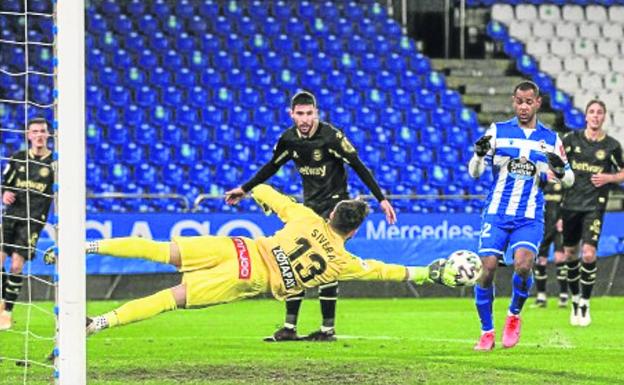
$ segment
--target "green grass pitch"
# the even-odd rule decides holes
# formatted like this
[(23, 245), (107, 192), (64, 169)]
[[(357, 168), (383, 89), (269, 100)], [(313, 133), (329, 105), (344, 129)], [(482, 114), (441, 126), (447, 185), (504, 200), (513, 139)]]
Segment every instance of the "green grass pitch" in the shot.
[[(283, 304), (270, 300), (250, 300), (206, 309), (171, 312), (143, 322), (103, 332), (88, 339), (88, 385), (285, 384), (486, 384), (623, 384), (622, 367), (624, 360), (624, 298), (596, 298), (592, 303), (593, 324), (588, 329), (568, 326), (568, 309), (558, 309), (553, 299), (546, 309), (524, 309), (522, 340), (516, 348), (506, 350), (497, 346), (494, 352), (474, 353), (472, 347), (479, 333), (477, 317), (471, 299), (339, 299), (337, 327), (340, 341), (333, 343), (292, 342), (284, 343), (264, 343), (261, 338), (272, 333), (282, 322)], [(17, 322), (13, 331), (0, 333), (0, 384), (5, 385), (34, 384), (51, 384), (50, 369), (32, 362), (27, 368), (10, 359), (23, 356), (25, 339), (19, 332), (25, 330), (26, 306), (20, 306), (15, 314)], [(299, 328), (301, 334), (315, 330), (320, 322), (319, 304), (315, 298), (304, 301)], [(35, 307), (31, 312), (30, 330), (36, 335), (51, 336), (53, 327), (50, 317), (39, 316)], [(49, 352), (53, 342), (30, 337), (28, 350), (31, 359), (40, 360)], [(497, 335), (499, 341), (509, 299), (499, 297), (495, 303)], [(89, 314), (97, 314), (115, 307), (118, 302), (93, 302), (88, 305)], [(38, 302), (37, 306), (49, 309), (51, 304)]]

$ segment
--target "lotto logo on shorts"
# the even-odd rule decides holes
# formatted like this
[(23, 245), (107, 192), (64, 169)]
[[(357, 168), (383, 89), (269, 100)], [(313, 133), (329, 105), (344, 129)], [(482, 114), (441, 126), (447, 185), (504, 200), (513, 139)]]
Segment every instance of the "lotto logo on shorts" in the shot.
[(237, 256), (239, 264), (239, 279), (249, 279), (251, 274), (251, 266), (250, 255), (248, 250), (244, 242), (241, 238), (232, 238), (237, 252)]

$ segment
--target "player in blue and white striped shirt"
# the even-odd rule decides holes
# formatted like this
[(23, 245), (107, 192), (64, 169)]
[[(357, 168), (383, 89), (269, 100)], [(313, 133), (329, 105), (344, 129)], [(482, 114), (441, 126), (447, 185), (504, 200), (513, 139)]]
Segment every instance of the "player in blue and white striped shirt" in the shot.
[(487, 165), (491, 166), (494, 180), (483, 211), (478, 254), (482, 259), (484, 270), (475, 289), (475, 302), (482, 326), (482, 334), (475, 350), (492, 350), (495, 339), (492, 312), (494, 296), (493, 283), (498, 260), (503, 258), (507, 247), (511, 248), (514, 258), (513, 291), (502, 340), (504, 347), (509, 348), (517, 344), (520, 334), (520, 313), (532, 284), (532, 268), (543, 233), (544, 217), (544, 201), (542, 187), (547, 183), (558, 180), (566, 187), (573, 184), (574, 175), (568, 163), (562, 143), (557, 134), (537, 120), (537, 112), (542, 104), (538, 86), (529, 81), (523, 81), (515, 87), (512, 98), (515, 117), (508, 121), (493, 123), (482, 138), (475, 143), (475, 153), (469, 164), (469, 173), (474, 178), (481, 176)]

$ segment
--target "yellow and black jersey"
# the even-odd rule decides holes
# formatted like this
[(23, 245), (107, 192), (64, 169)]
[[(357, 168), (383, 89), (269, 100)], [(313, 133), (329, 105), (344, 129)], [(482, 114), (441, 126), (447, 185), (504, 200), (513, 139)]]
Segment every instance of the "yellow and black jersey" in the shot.
[(562, 204), (563, 208), (573, 211), (605, 211), (609, 191), (613, 184), (607, 184), (598, 188), (594, 186), (591, 180), (592, 175), (600, 173), (616, 173), (624, 167), (624, 162), (621, 145), (617, 140), (608, 135), (596, 141), (590, 141), (586, 136), (584, 130), (569, 133), (562, 139), (568, 160), (575, 176), (575, 180), (573, 186), (566, 190)]
[(380, 201), (386, 199), (369, 169), (362, 162), (356, 150), (343, 133), (329, 124), (321, 121), (318, 125), (317, 130), (309, 137), (302, 137), (295, 126), (288, 129), (282, 134), (275, 146), (272, 159), (266, 164), (246, 183), (242, 185), (243, 190), (247, 192), (257, 185), (264, 182), (278, 171), (281, 166), (291, 160), (294, 162), (303, 182), (304, 204), (320, 214), (324, 213), (340, 200), (348, 199), (347, 173), (344, 164), (349, 164), (355, 171), (374, 196)]
[[(19, 151), (13, 155), (3, 171), (2, 176), (2, 191), (13, 191), (17, 197), (13, 204), (5, 206), (6, 214), (11, 216), (23, 218), (29, 217), (44, 222), (46, 221), (48, 212), (52, 201), (55, 163), (51, 152), (42, 156), (36, 156), (30, 151)], [(29, 206), (29, 213), (26, 206)]]
[(309, 208), (295, 202), (266, 185), (258, 185), (252, 191), (253, 197), (260, 205), (272, 209), (286, 225), (272, 236), (255, 239), (259, 251), (270, 273), (270, 284), (273, 295), (278, 299), (283, 299), (304, 289), (340, 280), (382, 280), (401, 281), (406, 279), (406, 268), (401, 265), (393, 265), (374, 260), (363, 260), (346, 251), (344, 245), (345, 239), (331, 228), (326, 221)]

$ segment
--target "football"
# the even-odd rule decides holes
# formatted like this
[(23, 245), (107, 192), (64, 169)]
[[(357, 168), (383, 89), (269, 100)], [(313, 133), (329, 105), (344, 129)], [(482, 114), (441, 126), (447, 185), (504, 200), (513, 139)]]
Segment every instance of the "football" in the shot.
[(477, 281), (481, 273), (482, 265), (480, 257), (474, 252), (467, 250), (459, 250), (452, 253), (447, 259), (447, 266), (451, 267), (457, 271), (456, 278), (456, 282), (457, 286), (473, 286)]

